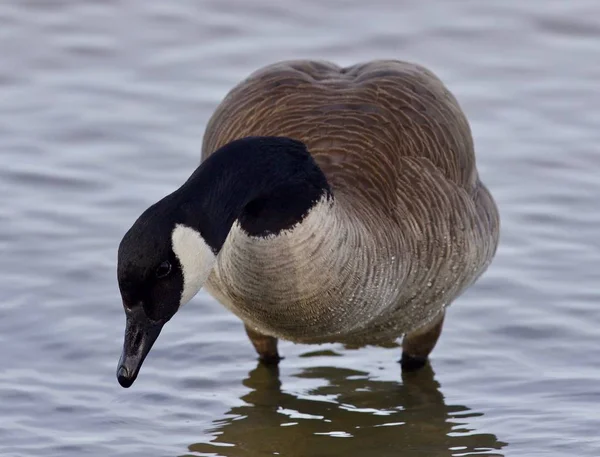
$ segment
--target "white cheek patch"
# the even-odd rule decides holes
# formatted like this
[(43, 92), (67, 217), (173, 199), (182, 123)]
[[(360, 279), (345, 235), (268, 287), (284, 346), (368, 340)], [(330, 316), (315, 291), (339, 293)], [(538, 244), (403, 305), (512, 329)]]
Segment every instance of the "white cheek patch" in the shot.
[(199, 232), (189, 227), (178, 224), (172, 232), (172, 248), (180, 263), (182, 269), (184, 284), (180, 302), (180, 307), (187, 303), (194, 297), (204, 284), (208, 278), (215, 263), (216, 257)]

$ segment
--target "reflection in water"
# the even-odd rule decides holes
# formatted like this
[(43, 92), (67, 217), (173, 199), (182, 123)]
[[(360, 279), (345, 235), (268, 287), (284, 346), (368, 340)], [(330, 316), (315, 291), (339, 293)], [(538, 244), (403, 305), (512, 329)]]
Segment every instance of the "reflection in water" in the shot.
[(225, 419), (216, 420), (210, 432), (213, 436), (212, 442), (194, 444), (189, 447), (190, 455), (240, 457), (279, 455), (292, 457), (356, 456), (421, 456), (434, 457), (483, 455), (502, 456), (493, 452), (507, 446), (491, 434), (476, 434), (464, 428), (465, 419), (481, 415), (464, 406), (446, 405), (438, 384), (430, 367), (414, 374), (402, 374), (402, 384), (368, 379), (367, 373), (334, 367), (317, 367), (304, 370), (298, 377), (326, 381), (326, 385), (311, 390), (305, 395), (292, 394), (282, 391), (278, 370), (259, 365), (243, 383), (253, 391), (241, 398), (247, 405), (232, 408)]

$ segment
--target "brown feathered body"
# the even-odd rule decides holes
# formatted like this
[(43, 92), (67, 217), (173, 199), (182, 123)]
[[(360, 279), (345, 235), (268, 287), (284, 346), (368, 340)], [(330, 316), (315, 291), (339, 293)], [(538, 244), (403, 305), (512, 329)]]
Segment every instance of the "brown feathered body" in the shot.
[(207, 284), (207, 290), (250, 327), (264, 334), (303, 343), (341, 342), (354, 345), (387, 343), (428, 323), (482, 274), (496, 253), (500, 220), (495, 203), (478, 176), (469, 124), (455, 98), (434, 74), (419, 65), (396, 61), (376, 61), (343, 68), (327, 62), (289, 61), (262, 68), (233, 89), (218, 107), (208, 125), (203, 142), (203, 159), (230, 141), (247, 136), (286, 136), (303, 141), (331, 184), (334, 200), (320, 202), (299, 225), (280, 235), (264, 238), (250, 237), (234, 224)]

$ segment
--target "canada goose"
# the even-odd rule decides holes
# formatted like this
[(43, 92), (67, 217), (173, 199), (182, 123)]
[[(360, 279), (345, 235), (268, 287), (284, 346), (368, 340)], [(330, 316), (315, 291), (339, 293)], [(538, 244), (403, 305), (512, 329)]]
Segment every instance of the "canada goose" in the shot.
[(419, 65), (397, 61), (375, 61), (344, 68), (320, 60), (279, 62), (256, 71), (227, 95), (209, 121), (203, 141), (202, 163), (182, 186), (147, 209), (124, 236), (118, 250), (118, 282), (127, 319), (124, 346), (116, 375), (123, 388), (132, 385), (143, 361), (167, 321), (203, 287), (244, 322), (249, 337), (262, 361), (278, 362), (277, 338), (304, 343), (338, 342), (353, 345), (386, 344), (404, 335), (402, 362), (404, 370), (423, 367), (440, 334), (446, 307), (482, 274), (495, 255), (499, 232), (499, 217), (495, 203), (478, 176), (469, 125), (455, 98), (435, 75)]

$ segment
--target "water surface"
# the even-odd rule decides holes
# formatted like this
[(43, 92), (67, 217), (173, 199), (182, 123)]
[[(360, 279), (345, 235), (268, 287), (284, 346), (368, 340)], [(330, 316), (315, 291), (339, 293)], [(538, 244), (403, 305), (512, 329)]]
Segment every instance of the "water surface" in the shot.
[[(600, 90), (600, 5), (593, 0), (477, 1), (253, 1), (233, 0), (150, 2), (139, 0), (7, 0), (0, 4), (0, 342), (0, 455), (5, 456), (360, 456), (600, 456), (600, 293), (598, 289), (600, 195)], [(380, 57), (418, 61), (434, 70), (458, 97), (472, 124), (481, 176), (498, 200), (503, 220), (502, 243), (494, 263), (483, 279), (452, 306), (431, 369), (403, 378), (397, 363), (399, 348), (350, 350), (334, 344), (318, 347), (281, 344), (285, 357), (278, 373), (258, 365), (239, 321), (203, 292), (167, 325), (133, 389), (121, 390), (114, 376), (125, 324), (115, 279), (116, 249), (121, 236), (143, 209), (180, 184), (197, 165), (205, 122), (228, 89), (254, 69), (276, 60), (303, 57), (331, 59), (343, 65)]]

